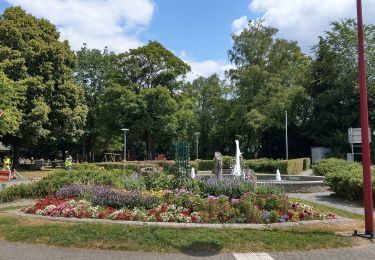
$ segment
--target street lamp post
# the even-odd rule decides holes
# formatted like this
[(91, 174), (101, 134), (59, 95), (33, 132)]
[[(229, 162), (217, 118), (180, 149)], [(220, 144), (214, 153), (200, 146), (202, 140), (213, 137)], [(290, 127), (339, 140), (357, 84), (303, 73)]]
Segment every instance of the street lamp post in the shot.
[(120, 129), (124, 132), (124, 149), (123, 151), (124, 161), (126, 161), (126, 137), (127, 131), (128, 131), (130, 130), (126, 128), (122, 128), (124, 129)]
[(286, 152), (286, 159), (288, 162), (288, 156), (289, 158), (288, 153), (289, 153), (288, 148), (288, 124), (287, 115), (287, 111), (285, 111), (285, 136)]
[(195, 132), (194, 134), (196, 138), (196, 161), (199, 157), (199, 140), (200, 132)]
[(373, 238), (374, 234), (373, 219), (373, 210), (372, 187), (371, 167), (370, 156), (370, 151), (368, 131), (368, 107), (367, 100), (366, 77), (365, 55), (363, 26), (362, 11), (362, 4), (361, 0), (357, 0), (357, 12), (358, 46), (358, 57), (359, 73), (360, 95), (360, 121), (361, 125), (362, 147), (363, 180), (364, 190), (364, 200), (365, 222), (365, 236)]

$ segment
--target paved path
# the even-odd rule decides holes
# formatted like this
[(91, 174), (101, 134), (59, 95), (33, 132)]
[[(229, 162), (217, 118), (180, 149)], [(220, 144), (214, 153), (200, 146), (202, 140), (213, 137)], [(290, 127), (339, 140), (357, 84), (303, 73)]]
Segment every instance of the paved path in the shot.
[(355, 213), (359, 214), (364, 215), (364, 210), (363, 205), (359, 202), (355, 202), (343, 199), (337, 198), (331, 196), (332, 192), (328, 191), (327, 192), (309, 193), (288, 193), (288, 196), (292, 198), (298, 198), (306, 200), (315, 202), (329, 206)]
[(226, 259), (233, 260), (277, 260), (306, 259), (329, 260), (333, 259), (362, 260), (371, 260), (375, 259), (375, 244), (360, 247), (328, 250), (317, 250), (302, 252), (285, 252), (267, 253), (251, 252), (247, 253), (201, 254), (194, 254), (184, 253), (170, 254), (152, 253), (104, 250), (95, 250), (57, 247), (19, 243), (15, 243), (0, 241), (0, 260), (42, 260), (46, 259), (63, 260), (69, 259), (70, 260), (80, 259), (95, 260), (120, 259), (139, 260), (143, 259), (152, 260), (160, 259), (167, 260), (177, 259), (178, 260), (196, 260), (200, 259), (215, 260), (222, 260)]
[(4, 203), (0, 203), (0, 208), (12, 207), (25, 206), (33, 205), (36, 201), (37, 200), (18, 200), (20, 201), (16, 201)]

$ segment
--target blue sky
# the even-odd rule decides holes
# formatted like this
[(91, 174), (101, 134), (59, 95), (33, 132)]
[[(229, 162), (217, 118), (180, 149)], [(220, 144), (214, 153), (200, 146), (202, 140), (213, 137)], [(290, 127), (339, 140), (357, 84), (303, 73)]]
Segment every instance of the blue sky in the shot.
[[(278, 36), (290, 40), (298, 41), (303, 51), (309, 53), (310, 47), (317, 42), (318, 36), (328, 30), (330, 21), (347, 18), (356, 18), (355, 0), (0, 0), (0, 11), (11, 5), (18, 5), (35, 16), (45, 18), (56, 24), (61, 34), (61, 39), (67, 39), (75, 50), (79, 49), (85, 41), (90, 48), (103, 49), (106, 45), (112, 51), (117, 53), (144, 45), (150, 40), (155, 40), (159, 41), (178, 56), (191, 65), (192, 71), (188, 76), (189, 80), (201, 75), (206, 76), (215, 73), (221, 75), (232, 66), (227, 59), (227, 52), (231, 47), (231, 33), (240, 33), (250, 19), (264, 18), (266, 23), (280, 29)], [(375, 0), (363, 0), (364, 23), (375, 23)]]
[(179, 0), (177, 1), (165, 0), (156, 1), (157, 7), (152, 21), (147, 31), (140, 36), (142, 40), (156, 39), (169, 48), (178, 51), (186, 51), (189, 56), (198, 59), (225, 59), (227, 50), (231, 48), (231, 22), (243, 15), (248, 15), (251, 11), (247, 8), (249, 0), (239, 0), (235, 1), (231, 0), (208, 0), (204, 1), (200, 0)]

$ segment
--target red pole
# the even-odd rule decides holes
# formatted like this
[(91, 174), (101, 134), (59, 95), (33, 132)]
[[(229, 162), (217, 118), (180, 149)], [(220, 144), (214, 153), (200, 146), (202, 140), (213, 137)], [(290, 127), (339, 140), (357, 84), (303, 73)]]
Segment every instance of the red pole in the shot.
[(369, 138), (368, 131), (368, 107), (367, 100), (366, 77), (366, 69), (364, 51), (364, 35), (363, 30), (362, 9), (362, 5), (361, 0), (357, 0), (357, 15), (358, 37), (358, 56), (359, 72), (360, 94), (360, 119), (361, 125), (362, 147), (363, 180), (364, 190), (364, 200), (365, 222), (365, 231), (366, 235), (374, 235), (373, 220), (373, 207), (372, 188), (372, 184), (370, 154)]

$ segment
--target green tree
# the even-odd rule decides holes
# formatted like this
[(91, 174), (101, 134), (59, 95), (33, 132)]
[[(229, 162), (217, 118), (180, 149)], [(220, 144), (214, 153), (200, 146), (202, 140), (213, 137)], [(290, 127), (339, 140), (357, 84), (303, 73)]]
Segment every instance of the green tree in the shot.
[(215, 150), (223, 148), (218, 145), (217, 139), (222, 140), (218, 135), (218, 128), (222, 129), (218, 124), (219, 117), (225, 117), (225, 113), (220, 115), (219, 110), (222, 105), (228, 101), (224, 99), (227, 92), (227, 87), (223, 81), (215, 74), (206, 78), (200, 77), (196, 79), (185, 87), (187, 93), (196, 99), (196, 104), (195, 109), (198, 121), (198, 128), (195, 130), (200, 132), (200, 139), (199, 152), (201, 158), (212, 158)]
[(38, 19), (27, 13), (19, 7), (9, 7), (0, 18), (0, 69), (10, 79), (16, 82), (21, 82), (25, 87), (25, 100), (19, 104), (18, 108), (22, 114), (21, 122), (18, 130), (11, 134), (4, 135), (3, 140), (7, 143), (12, 145), (15, 151), (15, 161), (17, 165), (20, 147), (34, 145), (43, 140), (48, 140), (56, 145), (60, 150), (65, 149), (81, 134), (86, 117), (87, 109), (83, 102), (83, 92), (82, 88), (73, 83), (72, 72), (76, 59), (74, 54), (70, 49), (67, 41), (59, 42), (59, 33), (54, 25), (44, 19)]
[[(347, 129), (351, 127), (360, 127), (359, 116), (359, 88), (358, 75), (357, 28), (356, 22), (352, 19), (348, 19), (331, 23), (331, 30), (321, 37), (319, 42), (313, 49), (315, 56), (312, 68), (311, 77), (312, 81), (308, 88), (309, 99), (312, 100), (309, 109), (311, 113), (309, 116), (308, 133), (313, 139), (316, 145), (331, 147), (343, 154), (349, 148), (347, 142)], [(375, 26), (371, 25), (364, 25), (366, 48), (367, 78), (369, 113), (369, 121), (371, 125), (375, 125), (375, 80), (372, 76), (375, 72)]]
[[(228, 71), (228, 75), (234, 87), (233, 97), (236, 101), (235, 106), (232, 110), (232, 116), (231, 125), (235, 130), (238, 137), (244, 145), (243, 150), (252, 153), (256, 158), (264, 140), (263, 134), (268, 130), (279, 131), (283, 129), (284, 115), (285, 111), (289, 111), (291, 115), (296, 115), (291, 110), (298, 107), (293, 106), (293, 101), (301, 99), (305, 99), (305, 92), (306, 76), (309, 71), (310, 65), (310, 61), (308, 57), (302, 53), (296, 42), (276, 38), (277, 29), (272, 27), (265, 26), (262, 20), (250, 21), (248, 27), (238, 35), (233, 35), (233, 48), (228, 52), (230, 60), (236, 67)], [(297, 124), (300, 119), (297, 116), (290, 119), (292, 124)]]
[(0, 72), (0, 108), (4, 114), (0, 119), (0, 136), (7, 134), (12, 134), (16, 132), (19, 127), (21, 123), (22, 117), (22, 112), (19, 108), (21, 103), (24, 99), (24, 93), (25, 87), (21, 84), (8, 79), (4, 73)]
[(185, 75), (190, 70), (189, 66), (158, 42), (152, 41), (145, 46), (140, 47), (118, 55), (115, 61), (116, 70), (113, 76), (119, 84), (130, 86), (138, 93), (140, 93), (141, 89), (150, 88), (161, 86), (168, 88), (171, 91), (178, 89), (180, 85), (179, 79)]
[(82, 50), (77, 51), (77, 64), (75, 68), (75, 77), (79, 85), (83, 87), (85, 94), (85, 98), (88, 109), (87, 122), (84, 130), (84, 134), (82, 137), (85, 149), (88, 152), (94, 152), (94, 149), (101, 148), (97, 146), (102, 142), (98, 142), (99, 132), (101, 128), (98, 120), (100, 100), (101, 100), (106, 89), (109, 85), (111, 81), (111, 74), (113, 70), (113, 60), (115, 55), (109, 52), (107, 48), (102, 51), (95, 49), (89, 49), (85, 43), (81, 49)]

